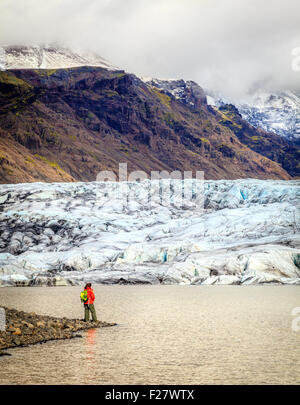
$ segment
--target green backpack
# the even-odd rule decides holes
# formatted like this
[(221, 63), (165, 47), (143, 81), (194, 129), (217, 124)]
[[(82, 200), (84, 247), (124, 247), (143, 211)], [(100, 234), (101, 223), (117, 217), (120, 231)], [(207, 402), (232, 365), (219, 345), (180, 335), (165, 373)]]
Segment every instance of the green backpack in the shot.
[(85, 303), (88, 299), (87, 296), (87, 290), (85, 290), (80, 293), (80, 297), (81, 301)]

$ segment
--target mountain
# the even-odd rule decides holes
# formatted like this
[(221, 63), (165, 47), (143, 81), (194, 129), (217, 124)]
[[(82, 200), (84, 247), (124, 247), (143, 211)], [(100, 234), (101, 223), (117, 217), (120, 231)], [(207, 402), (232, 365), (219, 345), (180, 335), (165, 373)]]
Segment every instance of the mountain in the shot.
[[(26, 48), (2, 51), (0, 81), (0, 182), (21, 184), (0, 184), (0, 285), (73, 285), (88, 281), (97, 283), (228, 284), (254, 284), (261, 283), (300, 284), (298, 182), (290, 179), (297, 167), (296, 149), (287, 150), (288, 141), (278, 135), (254, 127), (245, 120), (234, 105), (211, 106), (203, 89), (194, 81), (145, 79), (103, 63), (100, 57), (88, 58), (70, 51), (56, 48)], [(146, 180), (139, 182), (96, 182), (96, 176), (102, 169), (117, 172), (119, 163), (127, 163), (129, 172), (140, 169), (150, 175), (151, 171), (205, 171), (205, 182), (193, 180)], [(186, 193), (190, 198), (182, 201)]]
[(119, 69), (107, 61), (96, 54), (91, 52), (87, 53), (80, 53), (74, 52), (69, 49), (52, 45), (50, 46), (6, 46), (0, 47), (0, 70), (19, 69), (48, 69), (71, 68), (83, 66), (96, 66), (114, 70)]
[[(300, 177), (300, 151), (295, 130), (297, 127), (296, 122), (297, 108), (300, 108), (300, 99), (298, 106), (296, 97), (289, 99), (291, 103), (284, 103), (284, 98), (276, 103), (273, 100), (273, 107), (268, 106), (269, 116), (269, 120), (268, 125), (263, 125), (263, 117), (261, 114), (254, 123), (254, 114), (250, 116), (250, 107), (245, 104), (237, 104), (237, 107), (224, 98), (213, 97), (202, 90), (197, 93), (197, 99), (206, 100), (208, 105), (212, 107), (217, 113), (222, 115), (219, 122), (222, 126), (227, 127), (238, 137), (239, 141), (252, 150), (280, 164), (292, 177)], [(191, 89), (196, 89), (198, 85), (194, 81), (174, 80), (164, 80), (145, 78), (145, 82), (157, 88), (174, 97), (178, 100), (189, 105), (196, 106), (195, 101), (191, 95)], [(294, 130), (293, 135), (288, 136), (281, 133), (271, 132), (273, 127), (276, 127), (275, 122), (275, 116), (279, 122), (285, 120), (286, 126), (290, 125)], [(291, 120), (292, 111), (294, 115), (294, 121)], [(265, 113), (265, 120), (268, 114)], [(259, 104), (257, 107), (252, 107), (259, 109)], [(284, 128), (283, 123), (281, 128)]]
[(229, 125), (222, 112), (207, 105), (205, 93), (199, 85), (191, 81), (176, 81), (142, 80), (133, 74), (105, 65), (100, 57), (89, 59), (67, 50), (51, 47), (41, 48), (5, 48), (5, 58), (1, 59), (2, 66), (10, 69), (0, 72), (0, 182), (5, 183), (41, 181), (94, 181), (100, 170), (111, 170), (118, 174), (119, 163), (128, 163), (128, 171), (143, 170), (149, 175), (151, 171), (194, 171), (203, 170), (207, 179), (231, 179), (247, 177), (266, 179), (289, 179), (294, 167), (288, 172), (278, 163), (252, 149), (252, 144), (245, 143), (235, 130), (241, 126), (255, 137), (265, 136), (264, 132), (257, 130), (239, 117), (239, 124)]
[(282, 136), (274, 133), (266, 132), (260, 129), (254, 127), (244, 120), (238, 109), (233, 104), (224, 104), (217, 109), (223, 116), (223, 124), (231, 129), (242, 143), (258, 153), (269, 158), (273, 161), (277, 162), (290, 174), (294, 177), (300, 177), (300, 150), (298, 145), (293, 143)]
[(204, 91), (198, 84), (193, 81), (186, 81), (181, 79), (177, 80), (178, 79), (165, 80), (150, 78), (146, 78), (140, 77), (147, 85), (161, 90), (177, 100), (185, 104), (195, 107), (199, 106), (202, 104), (207, 104), (207, 97)]
[(292, 141), (300, 142), (300, 96), (290, 91), (275, 93), (260, 90), (255, 93), (250, 104), (238, 104), (237, 107), (244, 119), (257, 128), (259, 127), (269, 132), (274, 132)]
[(256, 128), (264, 129), (265, 131), (275, 133), (285, 138), (289, 141), (296, 144), (300, 143), (300, 96), (290, 91), (272, 92), (260, 89), (253, 93), (247, 102), (236, 102), (231, 99), (207, 90), (207, 100), (209, 105), (219, 107), (228, 104), (234, 104), (243, 118)]

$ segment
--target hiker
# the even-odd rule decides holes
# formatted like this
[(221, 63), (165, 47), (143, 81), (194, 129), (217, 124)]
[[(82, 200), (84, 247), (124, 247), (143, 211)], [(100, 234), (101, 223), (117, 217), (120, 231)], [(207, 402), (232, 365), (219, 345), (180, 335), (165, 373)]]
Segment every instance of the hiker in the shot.
[(87, 283), (85, 287), (83, 292), (81, 294), (81, 298), (84, 303), (84, 320), (85, 322), (89, 321), (90, 317), (90, 311), (92, 316), (92, 319), (95, 323), (97, 320), (96, 311), (94, 305), (95, 296), (92, 288), (91, 287), (91, 283)]

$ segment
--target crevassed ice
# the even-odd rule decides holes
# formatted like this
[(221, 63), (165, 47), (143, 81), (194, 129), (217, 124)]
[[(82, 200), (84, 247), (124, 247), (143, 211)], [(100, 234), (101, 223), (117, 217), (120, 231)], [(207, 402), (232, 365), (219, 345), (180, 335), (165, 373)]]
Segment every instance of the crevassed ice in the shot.
[[(232, 181), (224, 180), (202, 182), (194, 180), (169, 180), (122, 183), (35, 183), (0, 186), (0, 278), (2, 285), (29, 285), (44, 284), (55, 285), (74, 284), (86, 281), (105, 283), (131, 282), (136, 283), (227, 284), (279, 283), (300, 284), (299, 211), (299, 182), (245, 179)], [(182, 199), (185, 191), (188, 198)]]

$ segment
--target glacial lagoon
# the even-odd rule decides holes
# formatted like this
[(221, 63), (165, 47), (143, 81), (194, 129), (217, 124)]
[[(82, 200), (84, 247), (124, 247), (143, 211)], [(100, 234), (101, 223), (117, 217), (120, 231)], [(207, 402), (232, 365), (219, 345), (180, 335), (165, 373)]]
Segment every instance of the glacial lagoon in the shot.
[[(295, 330), (295, 325), (300, 325), (292, 311), (300, 305), (300, 287), (296, 285), (284, 286), (268, 285), (246, 286), (196, 285), (94, 285), (96, 297), (96, 307), (99, 319), (110, 322), (118, 322), (116, 327), (90, 330), (82, 333), (83, 338), (64, 341), (54, 341), (27, 347), (7, 350), (12, 356), (0, 357), (0, 384), (6, 384), (292, 384), (300, 384), (300, 331)], [(26, 311), (61, 317), (82, 318), (83, 309), (79, 299), (80, 286), (70, 287), (4, 287), (0, 289), (0, 304)], [(81, 366), (85, 362), (87, 369)]]

